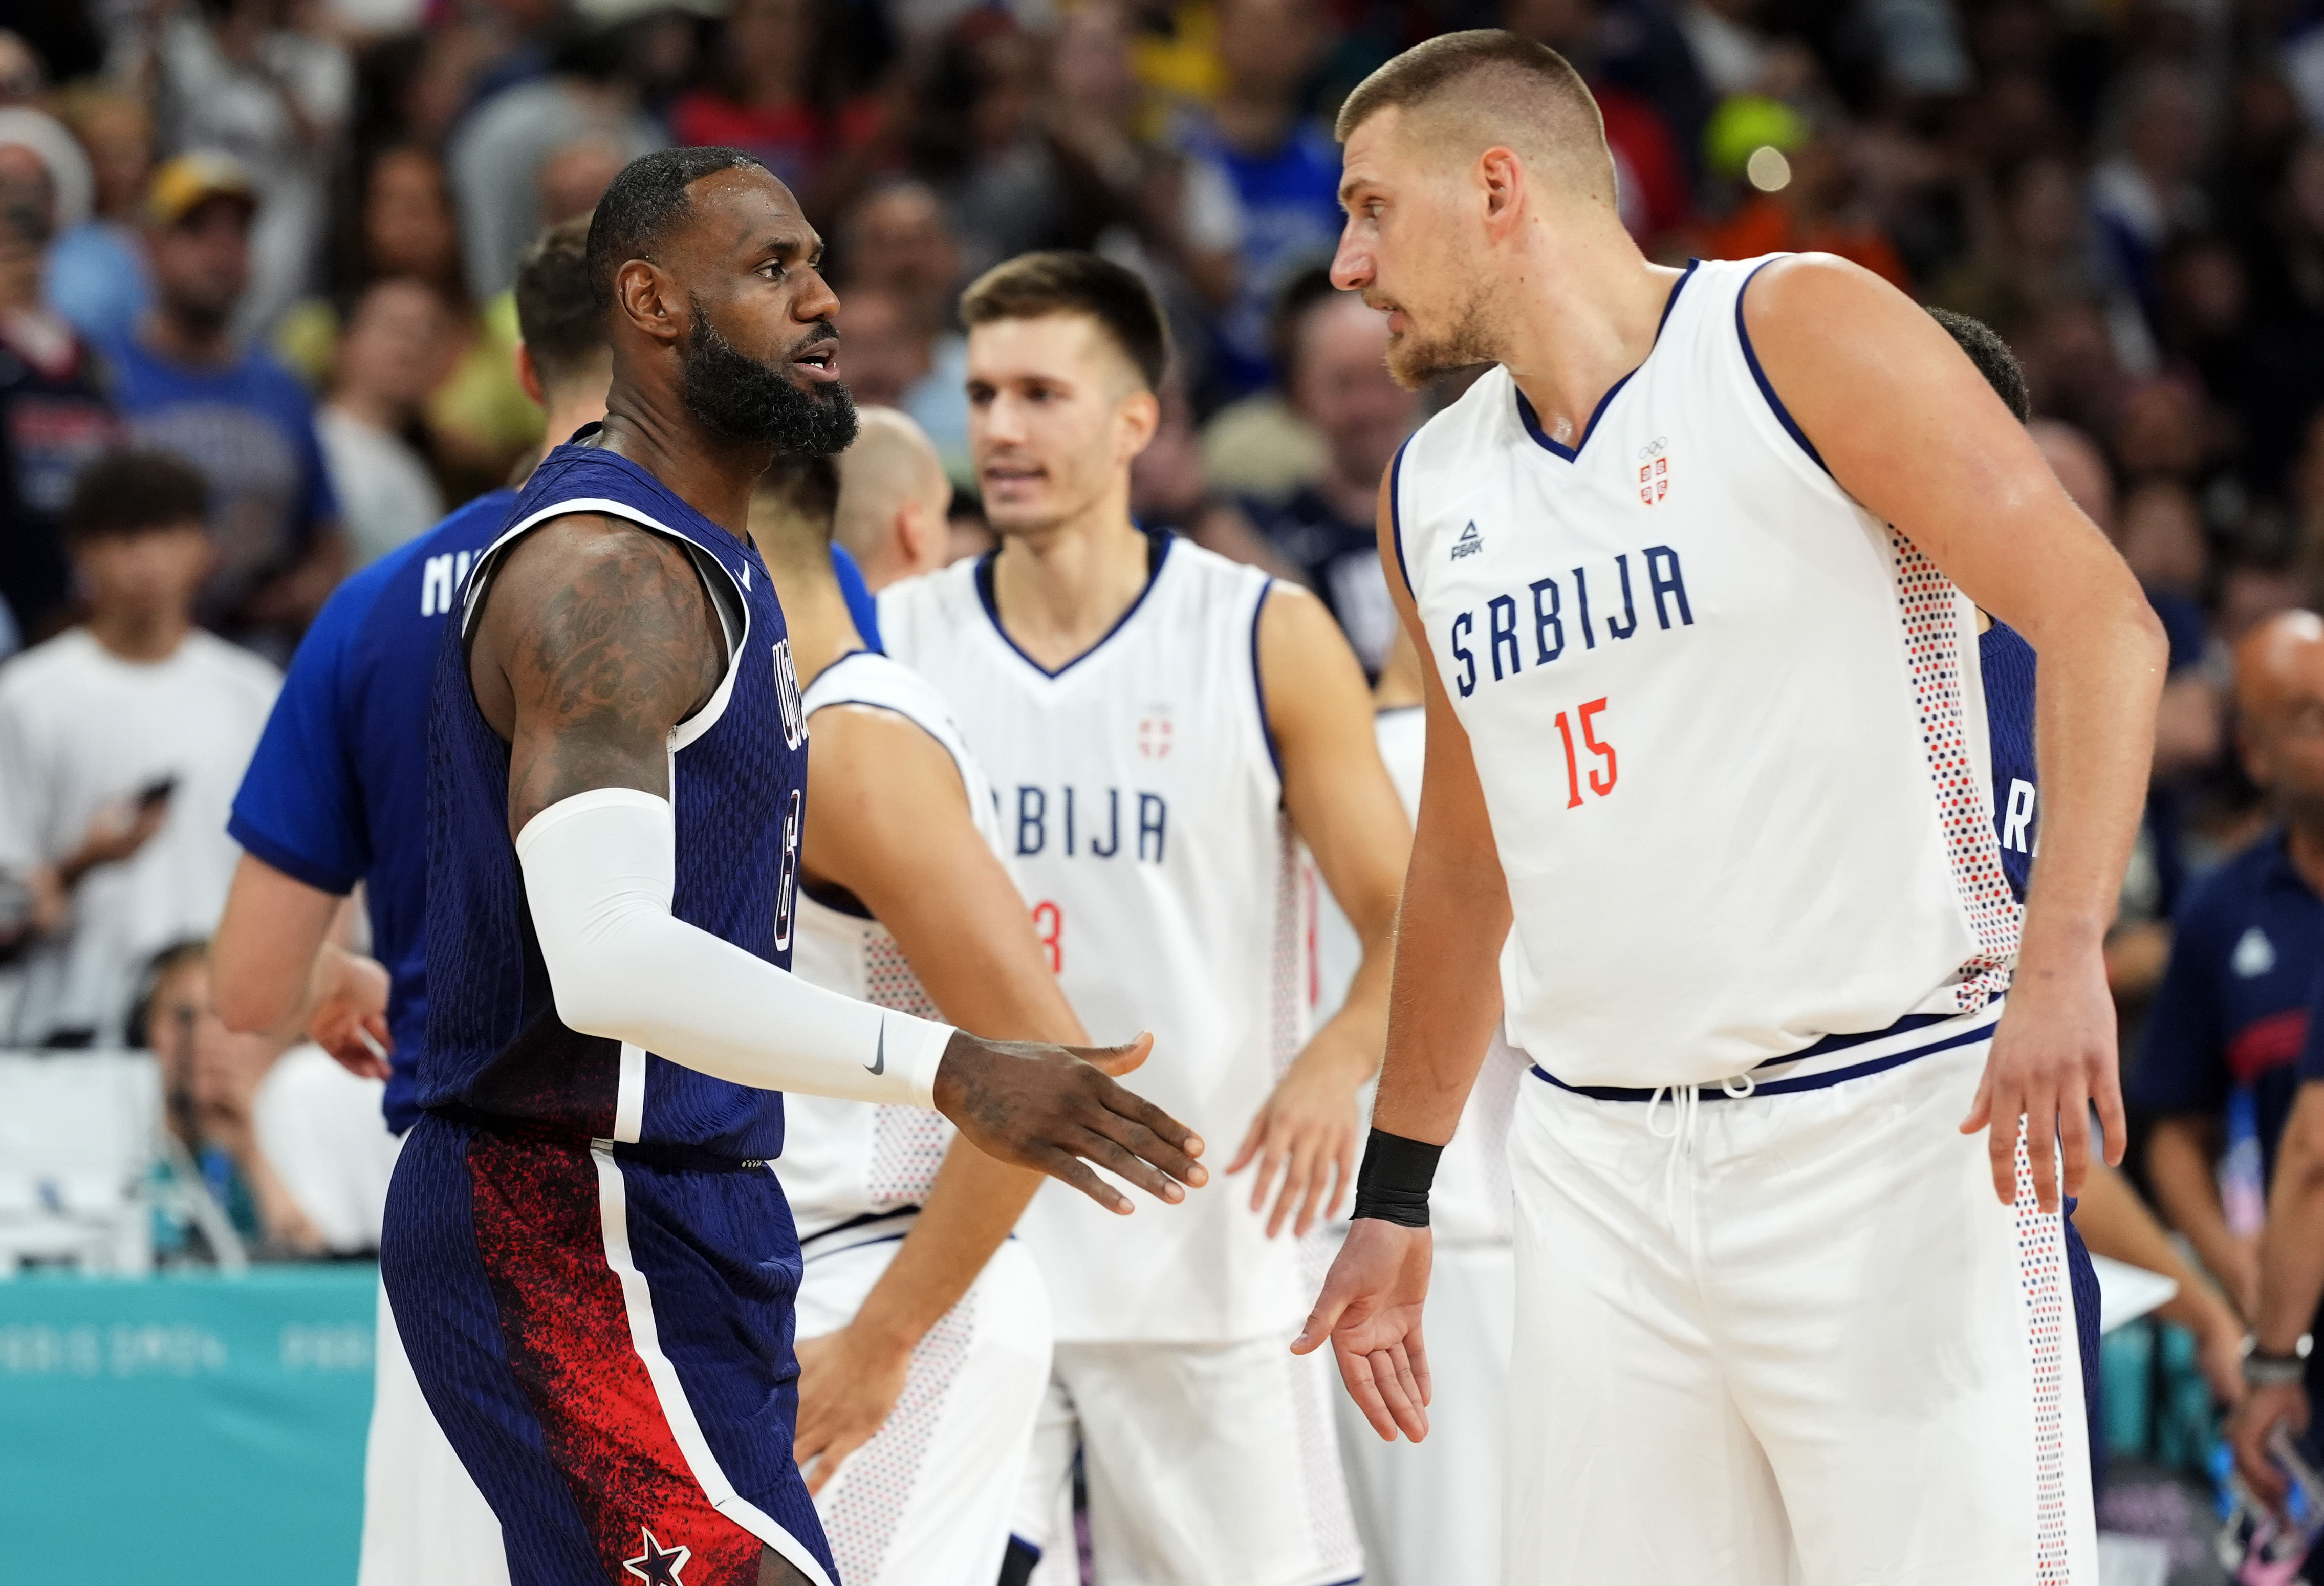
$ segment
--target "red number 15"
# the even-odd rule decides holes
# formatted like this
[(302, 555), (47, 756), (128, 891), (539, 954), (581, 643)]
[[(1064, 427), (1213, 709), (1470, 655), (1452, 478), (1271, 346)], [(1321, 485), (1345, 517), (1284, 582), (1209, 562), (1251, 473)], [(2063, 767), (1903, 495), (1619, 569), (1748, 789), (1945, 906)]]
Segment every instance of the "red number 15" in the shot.
[[(1603, 760), (1602, 771), (1593, 765), (1587, 777), (1591, 792), (1602, 798), (1613, 790), (1618, 772), (1614, 747), (1598, 739), (1592, 717), (1607, 708), (1608, 701), (1602, 697), (1582, 705), (1577, 712), (1582, 742), (1591, 754)], [(1583, 803), (1573, 729), (1567, 712), (1559, 712), (1554, 720), (1562, 738), (1569, 786), (1568, 808), (1578, 807)]]

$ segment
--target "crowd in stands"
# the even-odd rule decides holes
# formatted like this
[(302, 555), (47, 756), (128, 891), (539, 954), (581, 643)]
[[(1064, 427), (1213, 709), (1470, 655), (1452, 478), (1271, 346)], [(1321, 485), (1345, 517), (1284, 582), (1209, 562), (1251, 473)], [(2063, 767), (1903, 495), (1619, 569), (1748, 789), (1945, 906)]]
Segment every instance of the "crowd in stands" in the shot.
[[(1330, 284), (1339, 161), (1329, 116), (1362, 75), (1417, 38), (1456, 26), (1506, 25), (1563, 51), (1597, 91), (1618, 164), (1622, 219), (1657, 260), (1825, 249), (1996, 328), (2023, 360), (2043, 452), (2142, 579), (2172, 638), (2150, 801), (2109, 954), (2141, 1129), (2133, 1169), (2241, 1311), (2255, 1305), (2257, 1217), (2324, 938), (2324, 786), (2298, 748), (2324, 721), (2246, 639), (2272, 614), (2324, 600), (2324, 15), (2279, 0), (48, 0), (0, 31), (0, 1047), (171, 1046), (151, 1010), (201, 1013), (187, 953), (214, 925), (235, 860), (225, 810), (290, 650), (337, 582), (521, 468), (545, 439), (518, 373), (512, 273), (541, 227), (586, 213), (628, 158), (676, 142), (745, 147), (788, 181), (828, 244), (848, 381), (860, 402), (903, 411), (932, 438), (952, 480), (897, 477), (882, 503), (914, 570), (988, 546), (967, 466), (957, 291), (977, 271), (1031, 247), (1093, 248), (1142, 272), (1166, 304), (1176, 347), (1162, 429), (1135, 474), (1139, 516), (1315, 588), (1375, 671), (1395, 632), (1371, 522), (1382, 469), (1446, 392), (1405, 392), (1384, 372), (1382, 319)], [(247, 1104), (184, 1109), (181, 1131), (240, 1162), (252, 1228), (282, 1249), (330, 1244), (248, 1149)], [(878, 426), (849, 468), (878, 470)]]

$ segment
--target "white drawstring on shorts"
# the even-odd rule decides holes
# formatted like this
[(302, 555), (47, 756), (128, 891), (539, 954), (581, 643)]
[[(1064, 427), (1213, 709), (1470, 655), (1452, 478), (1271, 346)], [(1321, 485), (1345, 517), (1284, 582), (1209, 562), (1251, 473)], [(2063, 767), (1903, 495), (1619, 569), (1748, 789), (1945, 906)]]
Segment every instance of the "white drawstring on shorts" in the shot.
[[(1647, 1130), (1654, 1138), (1673, 1142), (1666, 1158), (1665, 1183), (1666, 1203), (1674, 1203), (1676, 1170), (1681, 1157), (1692, 1156), (1702, 1097), (1699, 1084), (1657, 1086), (1648, 1100), (1646, 1120)], [(1740, 1100), (1751, 1096), (1756, 1089), (1756, 1081), (1748, 1074), (1721, 1080), (1720, 1088), (1728, 1098)], [(1657, 1127), (1657, 1110), (1666, 1094), (1672, 1102), (1674, 1120), (1668, 1133)]]

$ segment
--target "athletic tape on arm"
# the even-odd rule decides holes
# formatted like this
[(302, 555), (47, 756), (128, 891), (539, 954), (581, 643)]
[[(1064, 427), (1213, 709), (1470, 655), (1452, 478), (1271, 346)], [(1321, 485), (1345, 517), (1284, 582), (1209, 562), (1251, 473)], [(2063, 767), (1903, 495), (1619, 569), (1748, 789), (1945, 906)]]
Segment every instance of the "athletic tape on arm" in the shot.
[(675, 812), (667, 799), (634, 789), (601, 788), (562, 799), (530, 819), (515, 841), (531, 915), (560, 1019), (576, 1031), (627, 1042), (715, 1077), (760, 1088), (930, 1107), (935, 1075), (953, 1028), (821, 990), (671, 914), (675, 881)]

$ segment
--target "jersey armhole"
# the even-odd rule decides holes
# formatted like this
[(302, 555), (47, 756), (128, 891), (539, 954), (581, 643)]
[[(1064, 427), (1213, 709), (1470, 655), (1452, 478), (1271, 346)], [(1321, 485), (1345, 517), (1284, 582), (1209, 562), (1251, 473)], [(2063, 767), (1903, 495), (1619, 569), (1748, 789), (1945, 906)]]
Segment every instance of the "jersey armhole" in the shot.
[(1268, 599), (1277, 581), (1270, 576), (1263, 582), (1255, 603), (1250, 626), (1250, 662), (1254, 697), (1261, 736), (1280, 787), (1283, 770), (1278, 743), (1271, 724), (1260, 663), (1259, 627)]
[(1745, 302), (1750, 286), (1760, 272), (1777, 260), (1768, 259), (1754, 268), (1738, 290), (1735, 309), (1736, 329), (1746, 363), (1759, 391), (1780, 424), (1812, 462), (1829, 476), (1831, 472), (1817, 450), (1795, 421), (1765, 374), (1750, 337), (1745, 318)]
[(707, 702), (676, 724), (670, 732), (669, 751), (674, 753), (697, 740), (721, 719), (733, 693), (740, 658), (747, 642), (750, 622), (747, 602), (736, 579), (715, 557), (682, 532), (648, 518), (625, 503), (602, 499), (577, 499), (556, 504), (506, 530), (475, 558), (461, 599), (458, 641), (465, 670), (471, 652), (476, 621), (494, 575), (507, 552), (522, 539), (545, 523), (565, 516), (596, 515), (614, 518), (676, 543), (686, 552), (716, 613), (725, 658), (721, 678)]
[(1400, 472), (1403, 460), (1413, 438), (1408, 437), (1398, 447), (1392, 457), (1388, 476), (1388, 496), (1391, 524), (1391, 539), (1399, 575), (1406, 585), (1408, 595), (1416, 601), (1416, 593), (1413, 588), (1402, 537), (1400, 510)]

